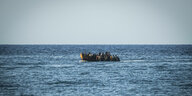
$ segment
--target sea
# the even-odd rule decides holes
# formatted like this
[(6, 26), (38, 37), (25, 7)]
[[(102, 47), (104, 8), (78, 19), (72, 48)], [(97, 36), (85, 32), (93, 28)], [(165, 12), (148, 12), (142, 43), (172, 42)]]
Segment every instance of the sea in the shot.
[[(0, 45), (0, 96), (192, 96), (192, 45)], [(80, 58), (80, 52), (88, 52), (95, 53), (104, 52), (108, 51), (113, 55), (119, 56), (120, 60), (119, 62), (106, 61), (96, 62), (92, 62), (82, 61)]]

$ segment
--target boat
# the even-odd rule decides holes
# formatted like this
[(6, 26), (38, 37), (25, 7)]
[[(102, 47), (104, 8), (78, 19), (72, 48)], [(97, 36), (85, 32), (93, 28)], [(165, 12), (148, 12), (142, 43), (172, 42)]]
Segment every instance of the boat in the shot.
[(80, 53), (81, 60), (90, 61), (120, 61), (120, 58), (116, 55), (111, 55), (110, 52), (101, 53), (97, 54), (93, 54), (89, 52), (90, 53)]

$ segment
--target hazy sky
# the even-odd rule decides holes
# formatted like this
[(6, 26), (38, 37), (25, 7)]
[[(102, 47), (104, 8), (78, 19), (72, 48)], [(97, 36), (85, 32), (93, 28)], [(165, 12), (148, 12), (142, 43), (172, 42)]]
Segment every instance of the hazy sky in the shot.
[(192, 0), (0, 0), (0, 44), (192, 44)]

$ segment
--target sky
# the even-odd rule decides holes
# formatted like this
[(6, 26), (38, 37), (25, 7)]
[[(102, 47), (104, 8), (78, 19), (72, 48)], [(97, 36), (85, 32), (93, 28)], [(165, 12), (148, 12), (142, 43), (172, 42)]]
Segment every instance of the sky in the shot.
[(0, 44), (192, 44), (192, 0), (0, 0)]

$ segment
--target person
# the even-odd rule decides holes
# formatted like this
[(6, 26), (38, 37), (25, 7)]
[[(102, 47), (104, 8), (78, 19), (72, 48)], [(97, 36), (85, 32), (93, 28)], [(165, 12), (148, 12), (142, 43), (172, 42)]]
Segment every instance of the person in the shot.
[(110, 52), (108, 52), (104, 53), (108, 56), (110, 56)]

